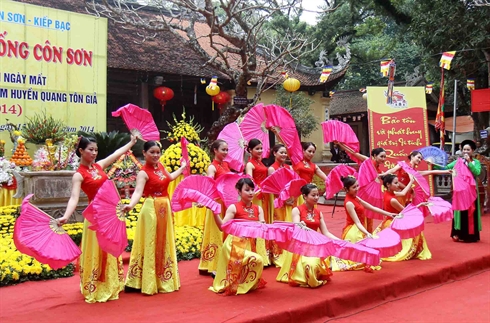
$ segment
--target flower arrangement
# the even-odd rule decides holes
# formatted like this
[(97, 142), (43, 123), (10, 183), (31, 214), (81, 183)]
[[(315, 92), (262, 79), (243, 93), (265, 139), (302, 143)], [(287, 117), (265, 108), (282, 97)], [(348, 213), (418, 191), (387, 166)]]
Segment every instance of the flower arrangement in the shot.
[(200, 140), (200, 133), (205, 129), (198, 124), (194, 122), (194, 117), (190, 117), (189, 121), (186, 121), (185, 109), (182, 114), (182, 118), (179, 122), (173, 114), (173, 119), (176, 124), (173, 125), (167, 121), (167, 124), (171, 130), (162, 132), (167, 133), (167, 138), (171, 143), (180, 141), (183, 136), (190, 142), (197, 144), (204, 140)]
[(111, 167), (107, 173), (109, 178), (113, 180), (118, 188), (131, 187), (135, 188), (136, 184), (136, 176), (138, 172), (142, 167), (141, 163), (135, 158), (131, 151), (126, 152), (128, 153), (122, 155)]
[(29, 142), (36, 144), (43, 144), (47, 138), (52, 139), (54, 143), (60, 142), (65, 138), (66, 134), (64, 130), (65, 129), (65, 125), (63, 121), (58, 119), (53, 118), (50, 114), (49, 117), (44, 110), (42, 113), (36, 114), (31, 118), (27, 118), (27, 122), (22, 129), (22, 136)]
[[(211, 162), (209, 157), (205, 151), (199, 147), (191, 143), (190, 142), (187, 146), (190, 162), (190, 168), (191, 174), (204, 174), (208, 166)], [(168, 171), (172, 172), (176, 170), (180, 167), (180, 160), (182, 157), (182, 151), (180, 142), (172, 145), (166, 149), (163, 155), (161, 156), (160, 161), (164, 165), (165, 165)]]
[(78, 137), (75, 135), (65, 136), (62, 142), (57, 145), (53, 145), (53, 140), (49, 138), (45, 140), (46, 145), (39, 148), (34, 154), (34, 160), (32, 164), (32, 168), (37, 171), (46, 170), (76, 170), (79, 165), (79, 158), (75, 152), (76, 146), (78, 143)]
[(2, 185), (8, 186), (12, 186), (14, 183), (14, 177), (13, 172), (16, 171), (21, 171), (20, 167), (16, 166), (16, 164), (7, 160), (5, 157), (0, 157), (0, 187), (1, 189)]

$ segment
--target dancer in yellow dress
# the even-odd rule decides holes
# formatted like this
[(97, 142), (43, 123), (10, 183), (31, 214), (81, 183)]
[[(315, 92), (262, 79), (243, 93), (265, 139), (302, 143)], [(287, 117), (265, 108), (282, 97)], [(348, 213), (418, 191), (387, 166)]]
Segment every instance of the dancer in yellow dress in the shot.
[[(383, 176), (383, 184), (387, 190), (384, 193), (384, 210), (393, 213), (400, 213), (405, 207), (401, 204), (404, 202), (404, 198), (411, 188), (411, 187), (414, 182), (414, 177), (409, 174), (409, 181), (403, 190), (400, 190), (399, 181), (396, 175), (390, 174)], [(413, 238), (402, 239), (402, 250), (397, 254), (388, 258), (383, 258), (384, 261), (394, 262), (399, 261), (414, 259), (426, 260), (431, 259), (431, 253), (428, 247), (423, 232)], [(393, 220), (392, 218), (385, 218), (375, 231), (376, 233), (390, 226)]]
[[(263, 148), (261, 140), (256, 139), (252, 139), (248, 142), (247, 151), (250, 153), (251, 157), (245, 166), (245, 174), (251, 176), (254, 182), (260, 189), (262, 182), (268, 175), (268, 168), (262, 163), (262, 152)], [(269, 206), (270, 200), (270, 194), (263, 193), (259, 190), (255, 195), (253, 201), (255, 205), (261, 206), (264, 213), (264, 217), (267, 223), (272, 223), (273, 221), (272, 216), (270, 216), (271, 210)], [(270, 260), (270, 243), (258, 238), (257, 249), (264, 259), (264, 266), (268, 266), (271, 264)]]
[[(110, 254), (103, 251), (99, 246), (95, 232), (89, 228), (92, 224), (85, 218), (83, 228), (81, 248), (82, 252), (80, 259), (80, 285), (81, 291), (87, 303), (104, 302), (117, 299), (124, 286), (124, 270), (121, 257), (116, 258)], [(95, 139), (82, 137), (80, 139), (76, 151), (77, 156), (80, 157), (80, 165), (76, 173), (73, 175), (72, 182), (71, 195), (64, 216), (58, 220), (60, 224), (67, 222), (75, 210), (77, 206), (81, 189), (87, 195), (90, 202), (94, 199), (97, 192), (102, 185), (108, 178), (104, 170), (117, 160), (120, 156), (127, 152), (137, 141), (136, 137), (131, 136), (131, 141), (104, 159), (95, 162), (98, 152), (98, 148)]]
[[(346, 195), (344, 202), (344, 206), (346, 213), (346, 224), (342, 233), (342, 239), (355, 243), (365, 238), (373, 238), (372, 234), (367, 231), (366, 224), (365, 209), (368, 209), (372, 211), (392, 218), (398, 215), (398, 213), (391, 213), (373, 206), (356, 196), (359, 188), (359, 184), (357, 180), (354, 176), (350, 175), (342, 178)], [(371, 272), (374, 270), (380, 270), (381, 266), (366, 266), (365, 264), (339, 259), (335, 257), (331, 257), (331, 265), (333, 271), (363, 270), (367, 272)]]
[[(223, 234), (216, 225), (213, 212), (207, 208), (203, 232), (203, 238), (201, 248), (201, 254), (199, 266), (198, 265), (199, 274), (204, 275), (213, 274), (216, 270), (221, 247), (223, 243)], [(211, 150), (214, 154), (214, 158), (207, 170), (207, 176), (216, 180), (221, 176), (230, 172), (229, 164), (224, 160), (228, 153), (228, 145), (225, 140), (217, 139), (211, 146)], [(222, 212), (221, 217), (224, 217), (225, 208), (222, 202)]]
[[(325, 173), (314, 163), (311, 161), (316, 151), (316, 145), (312, 142), (302, 142), (303, 160), (294, 165), (293, 169), (298, 175), (308, 183), (312, 183), (315, 174), (323, 181), (326, 181), (327, 177)], [(304, 201), (301, 195), (298, 199), (298, 205), (301, 205)]]
[(180, 280), (178, 272), (173, 220), (167, 189), (169, 183), (177, 178), (184, 170), (186, 163), (183, 159), (180, 168), (170, 174), (159, 161), (161, 154), (160, 142), (149, 141), (144, 144), (143, 151), (146, 163), (137, 175), (136, 187), (129, 204), (124, 206), (122, 210), (126, 212), (134, 208), (143, 195), (145, 199), (139, 215), (133, 243), (126, 281), (126, 291), (140, 290), (142, 294), (152, 295), (158, 293), (166, 293), (175, 291), (180, 288)]
[[(216, 275), (214, 279), (213, 284), (209, 289), (217, 293), (223, 293), (226, 295), (233, 295), (244, 294), (257, 288), (263, 287), (266, 283), (261, 277), (264, 265), (262, 256), (257, 253), (256, 246), (256, 239), (252, 238), (246, 238), (228, 235), (221, 249), (218, 264)], [(248, 178), (242, 178), (237, 182), (236, 187), (241, 199), (239, 202), (229, 206), (223, 219), (218, 215), (214, 216), (217, 226), (221, 229), (222, 224), (233, 219), (241, 219), (251, 221), (258, 221), (265, 222), (262, 208), (252, 203), (254, 195), (254, 184), (252, 180)]]
[[(276, 221), (281, 221), (292, 222), (292, 208), (298, 204), (298, 199), (290, 198), (286, 201), (284, 206), (280, 208), (274, 208), (274, 198), (277, 197), (272, 194), (269, 194), (269, 211), (272, 216), (271, 222)], [(276, 144), (271, 150), (271, 156), (274, 160), (274, 162), (268, 169), (268, 175), (270, 175), (281, 168), (285, 168), (293, 171), (293, 168), (285, 162), (288, 156), (286, 147), (282, 144)], [(282, 251), (274, 241), (270, 241), (269, 244), (270, 255), (275, 266), (280, 267), (283, 262), (283, 257), (281, 257)]]
[[(277, 281), (287, 283), (291, 286), (312, 287), (312, 288), (322, 286), (328, 282), (332, 273), (329, 267), (329, 262), (327, 258), (322, 258), (301, 256), (284, 250), (284, 262), (276, 279)], [(333, 240), (340, 240), (336, 236), (329, 232), (322, 213), (315, 207), (320, 196), (316, 185), (311, 183), (302, 187), (301, 191), (304, 201), (302, 205), (295, 207), (292, 211), (293, 222), (305, 226), (310, 229), (316, 231), (320, 229), (321, 233)]]

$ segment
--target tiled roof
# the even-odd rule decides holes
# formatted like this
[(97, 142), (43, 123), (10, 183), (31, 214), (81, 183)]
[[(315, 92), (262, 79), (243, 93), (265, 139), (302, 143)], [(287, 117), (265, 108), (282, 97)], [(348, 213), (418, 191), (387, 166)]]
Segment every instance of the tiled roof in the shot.
[(363, 93), (358, 90), (351, 90), (347, 91), (337, 91), (333, 96), (331, 100), (329, 108), (329, 112), (330, 116), (349, 114), (358, 113), (367, 111), (367, 101), (362, 98)]

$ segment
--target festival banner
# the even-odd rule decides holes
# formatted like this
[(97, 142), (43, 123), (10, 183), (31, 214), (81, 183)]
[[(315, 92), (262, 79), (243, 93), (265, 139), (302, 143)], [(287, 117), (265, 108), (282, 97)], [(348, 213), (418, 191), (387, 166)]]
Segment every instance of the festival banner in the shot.
[[(367, 102), (368, 106), (370, 136), (370, 145), (371, 149), (381, 147), (386, 150), (387, 158), (385, 164), (385, 169), (394, 167), (398, 161), (408, 161), (407, 156), (413, 151), (429, 145), (429, 137), (426, 107), (425, 87), (396, 87), (393, 92), (392, 99), (392, 104), (386, 104), (387, 94), (387, 87), (368, 87), (367, 92), (369, 93)], [(424, 161), (420, 166), (420, 170), (427, 170), (427, 165)]]
[(68, 132), (87, 131), (106, 131), (107, 35), (107, 19), (98, 17), (10, 1), (0, 1), (0, 138), (9, 142), (6, 120), (22, 128), (28, 118), (44, 111), (49, 115), (64, 121)]

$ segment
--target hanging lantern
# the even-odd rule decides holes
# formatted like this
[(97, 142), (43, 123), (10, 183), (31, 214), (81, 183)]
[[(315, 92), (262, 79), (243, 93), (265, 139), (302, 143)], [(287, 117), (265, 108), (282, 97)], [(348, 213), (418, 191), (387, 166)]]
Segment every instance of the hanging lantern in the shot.
[(227, 103), (231, 100), (231, 96), (226, 92), (225, 91), (221, 91), (216, 95), (212, 97), (212, 101), (218, 104), (218, 108), (220, 109)]
[[(206, 88), (206, 93), (211, 96), (213, 97), (219, 94), (220, 92), (220, 88), (217, 84), (217, 77), (215, 76), (214, 75), (209, 84)], [(212, 100), (212, 109), (214, 112), (214, 100)]]
[(162, 106), (162, 111), (164, 111), (164, 107), (167, 101), (171, 100), (174, 96), (174, 93), (172, 89), (171, 89), (167, 87), (162, 86), (155, 88), (153, 92), (154, 97), (159, 100)]
[(283, 86), (285, 90), (289, 92), (293, 92), (297, 91), (300, 87), (301, 84), (300, 81), (294, 78), (289, 77), (283, 82)]

